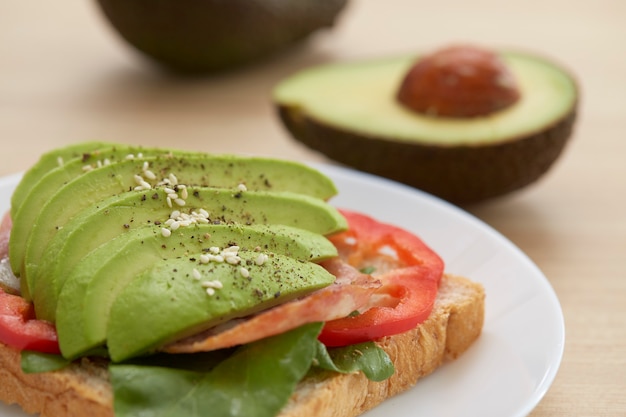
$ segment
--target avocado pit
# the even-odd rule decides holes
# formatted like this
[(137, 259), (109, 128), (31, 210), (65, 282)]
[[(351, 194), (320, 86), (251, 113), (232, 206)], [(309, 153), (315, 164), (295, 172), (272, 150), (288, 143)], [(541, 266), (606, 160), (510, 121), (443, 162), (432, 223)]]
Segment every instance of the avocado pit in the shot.
[(519, 100), (520, 92), (514, 77), (502, 59), (492, 51), (474, 46), (451, 46), (437, 51), (418, 60), (405, 76), (397, 93), (397, 98), (405, 107), (422, 114), (437, 117), (449, 117), (456, 118), (484, 116), (509, 107)]

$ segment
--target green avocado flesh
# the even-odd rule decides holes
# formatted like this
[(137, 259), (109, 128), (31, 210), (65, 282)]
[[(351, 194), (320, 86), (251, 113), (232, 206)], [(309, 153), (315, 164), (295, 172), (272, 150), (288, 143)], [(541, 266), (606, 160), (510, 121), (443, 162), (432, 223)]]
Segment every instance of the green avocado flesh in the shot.
[(106, 144), (97, 142), (86, 142), (53, 150), (41, 156), (37, 164), (25, 173), (13, 194), (11, 200), (11, 215), (14, 220), (18, 210), (31, 191), (35, 184), (39, 182), (41, 178), (49, 172), (63, 165), (66, 161), (78, 158), (97, 149), (106, 147)]
[[(173, 211), (166, 202), (165, 192), (152, 191), (133, 191), (110, 197), (84, 210), (71, 220), (52, 238), (39, 263), (27, 263), (28, 282), (38, 318), (54, 321), (56, 299), (49, 294), (58, 294), (68, 274), (82, 257), (106, 241), (135, 228), (157, 223), (165, 226)], [(186, 206), (174, 209), (182, 214), (191, 214), (202, 209), (208, 213), (210, 222), (245, 224), (280, 224), (299, 228), (323, 235), (335, 233), (346, 228), (345, 220), (336, 209), (321, 200), (304, 195), (288, 192), (244, 191), (240, 192), (228, 189), (206, 188), (190, 188)]]
[[(106, 196), (124, 193), (138, 186), (137, 175), (154, 186), (174, 175), (180, 184), (231, 188), (235, 189), (241, 183), (251, 190), (297, 191), (319, 198), (326, 199), (337, 193), (332, 182), (315, 170), (295, 163), (265, 158), (238, 157), (230, 155), (221, 156), (184, 152), (144, 149), (144, 158), (125, 159), (85, 172), (77, 169), (77, 160), (46, 175), (34, 187), (41, 189), (47, 188), (48, 181), (55, 186), (65, 176), (72, 178), (60, 188), (48, 187), (54, 191), (42, 205), (42, 199), (33, 195), (33, 199), (25, 200), (18, 211), (10, 241), (11, 265), (17, 275), (26, 276), (27, 294), (30, 288), (29, 265), (37, 265), (45, 247), (54, 234), (75, 214)], [(148, 179), (145, 172), (145, 163), (154, 176), (154, 180)], [(118, 156), (125, 151), (117, 149)], [(38, 239), (31, 239), (34, 234)], [(137, 149), (128, 147), (129, 151)]]
[(235, 245), (244, 250), (257, 252), (257, 258), (261, 255), (281, 254), (300, 261), (318, 261), (338, 255), (336, 249), (324, 236), (301, 229), (280, 225), (200, 224), (178, 229), (169, 237), (163, 237), (160, 226), (146, 226), (121, 235), (101, 245), (84, 256), (65, 278), (56, 304), (51, 301), (55, 296), (54, 290), (48, 292), (48, 297), (36, 302), (56, 305), (56, 326), (61, 344), (61, 349), (65, 357), (76, 357), (106, 342), (106, 330), (110, 308), (116, 297), (128, 282), (161, 260), (185, 257), (197, 253), (209, 254), (211, 248), (226, 248)]
[[(345, 230), (348, 225), (340, 212), (325, 201), (337, 192), (331, 180), (320, 172), (302, 164), (271, 159), (133, 147), (98, 142), (51, 152), (25, 175), (30, 192), (16, 201), (14, 226), (10, 239), (10, 258), (20, 271), (24, 297), (33, 301), (37, 317), (56, 323), (63, 356), (73, 358), (87, 355), (95, 348), (106, 347), (115, 352), (115, 358), (125, 358), (150, 351), (159, 345), (210, 327), (234, 317), (242, 317), (333, 283), (334, 277), (315, 263), (337, 255), (336, 249), (325, 236)], [(200, 295), (191, 298), (184, 309), (178, 304), (162, 304), (164, 297), (171, 301), (191, 291), (187, 284), (172, 283), (172, 291), (161, 293), (171, 279), (182, 282), (182, 274), (191, 279)], [(161, 317), (152, 326), (136, 321), (138, 327), (149, 329), (130, 346), (127, 339), (135, 339), (135, 335), (121, 333), (130, 317)], [(213, 251), (238, 246), (240, 260), (234, 264), (206, 258)], [(154, 294), (154, 302), (140, 297), (150, 308), (122, 300), (138, 296), (129, 289), (141, 285), (143, 294)], [(215, 294), (208, 294), (204, 281), (221, 283)], [(114, 340), (110, 342), (107, 328), (113, 329)]]
[[(115, 300), (111, 308), (107, 332), (107, 344), (112, 360), (119, 361), (148, 352), (155, 348), (186, 336), (192, 335), (230, 319), (245, 316), (298, 297), (308, 292), (331, 284), (336, 278), (319, 265), (310, 262), (306, 263), (277, 254), (270, 257), (267, 262), (260, 266), (255, 263), (258, 253), (254, 251), (239, 251), (242, 262), (249, 269), (250, 277), (243, 277), (239, 268), (225, 262), (205, 264), (197, 262), (199, 254), (188, 257), (158, 262), (150, 269), (127, 285)], [(204, 279), (217, 280), (224, 286), (210, 296), (202, 284)], [(199, 280), (194, 277), (194, 268), (203, 277)], [(171, 319), (171, 311), (176, 311), (176, 320)]]
[(306, 70), (291, 77), (279, 84), (274, 91), (274, 100), (278, 105), (288, 107), (322, 123), (370, 137), (384, 137), (400, 141), (430, 143), (440, 146), (474, 145), (486, 142), (496, 142), (540, 131), (567, 115), (575, 105), (577, 98), (576, 86), (570, 76), (548, 62), (521, 54), (507, 53), (503, 57), (519, 83), (522, 94), (521, 100), (513, 106), (490, 116), (464, 119), (436, 118), (420, 115), (406, 109), (396, 100), (395, 95), (404, 76), (416, 59), (415, 56), (359, 63), (332, 64)]

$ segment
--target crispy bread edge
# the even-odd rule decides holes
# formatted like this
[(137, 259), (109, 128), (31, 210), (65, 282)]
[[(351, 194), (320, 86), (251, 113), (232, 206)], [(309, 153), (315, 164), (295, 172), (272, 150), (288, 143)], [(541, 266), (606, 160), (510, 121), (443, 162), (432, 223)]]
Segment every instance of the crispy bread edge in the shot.
[[(454, 359), (464, 352), (480, 335), (484, 318), (484, 291), (481, 285), (461, 277), (446, 275), (442, 282), (434, 309), (428, 320), (413, 330), (402, 334), (381, 339), (378, 343), (390, 356), (396, 367), (396, 373), (384, 382), (371, 382), (361, 373), (344, 375), (327, 373), (320, 373), (301, 382), (296, 391), (279, 417), (354, 417), (372, 408), (386, 399), (410, 388), (421, 378), (431, 373), (446, 360)], [(0, 400), (9, 404), (18, 404), (28, 413), (38, 413), (43, 417), (78, 417), (87, 415), (95, 417), (113, 417), (112, 394), (105, 365), (84, 360), (61, 371), (36, 374), (24, 374), (20, 367), (20, 355), (17, 350), (0, 344)]]
[(478, 338), (482, 330), (484, 319), (484, 304), (485, 294), (482, 286), (465, 278), (447, 274), (442, 281), (433, 311), (427, 320), (415, 329), (399, 335), (383, 338), (378, 343), (389, 355), (395, 366), (396, 372), (393, 376), (382, 382), (371, 382), (361, 373), (345, 375), (326, 373), (303, 381), (279, 417), (355, 417), (376, 406), (385, 400), (410, 388), (421, 378), (431, 373), (445, 361), (457, 358)]

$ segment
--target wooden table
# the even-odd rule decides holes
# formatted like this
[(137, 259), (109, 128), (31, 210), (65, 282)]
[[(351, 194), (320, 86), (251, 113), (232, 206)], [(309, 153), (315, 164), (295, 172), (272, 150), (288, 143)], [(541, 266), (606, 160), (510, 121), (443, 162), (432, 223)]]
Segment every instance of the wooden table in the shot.
[(267, 96), (279, 79), (299, 68), (322, 62), (373, 57), (431, 49), (458, 40), (500, 47), (517, 47), (552, 56), (577, 74), (583, 94), (575, 136), (556, 166), (537, 184), (510, 196), (468, 209), (510, 239), (531, 257), (546, 275), (561, 301), (566, 323), (566, 344), (562, 365), (552, 387), (531, 416), (626, 416), (626, 2), (619, 0), (576, 1), (556, 0), (478, 0), (474, 2), (389, 0), (355, 0), (334, 30), (318, 34), (307, 46), (256, 67), (210, 79), (185, 81), (166, 77), (145, 64), (111, 32), (92, 3), (85, 0), (44, 1), (24, 0), (4, 3), (0, 9), (0, 139), (4, 151), (0, 156), (0, 176), (21, 171), (32, 165), (43, 151), (68, 143), (97, 139), (204, 150), (255, 153), (319, 162), (324, 158), (294, 143), (278, 123)]

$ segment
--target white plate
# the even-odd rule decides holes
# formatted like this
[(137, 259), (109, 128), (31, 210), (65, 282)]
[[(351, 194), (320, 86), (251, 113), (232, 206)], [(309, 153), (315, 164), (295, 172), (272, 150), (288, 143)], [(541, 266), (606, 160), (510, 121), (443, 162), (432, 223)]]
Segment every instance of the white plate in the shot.
[[(493, 229), (461, 210), (436, 198), (396, 183), (346, 169), (322, 165), (317, 166), (332, 177), (341, 192), (333, 201), (335, 205), (367, 213), (383, 221), (399, 225), (418, 234), (445, 259), (447, 272), (463, 275), (484, 284), (486, 292), (486, 318), (482, 336), (465, 354), (455, 361), (445, 364), (433, 374), (422, 380), (411, 390), (392, 399), (366, 414), (367, 417), (410, 417), (417, 416), (440, 417), (525, 417), (538, 403), (551, 385), (561, 361), (564, 345), (564, 322), (558, 299), (544, 275), (520, 250)], [(9, 198), (19, 179), (18, 175), (0, 179), (0, 212), (9, 209)], [(17, 408), (0, 405), (0, 417), (22, 417), (27, 416)]]

